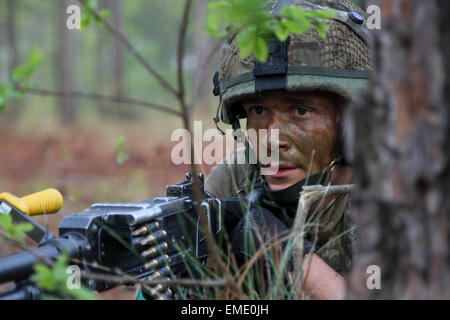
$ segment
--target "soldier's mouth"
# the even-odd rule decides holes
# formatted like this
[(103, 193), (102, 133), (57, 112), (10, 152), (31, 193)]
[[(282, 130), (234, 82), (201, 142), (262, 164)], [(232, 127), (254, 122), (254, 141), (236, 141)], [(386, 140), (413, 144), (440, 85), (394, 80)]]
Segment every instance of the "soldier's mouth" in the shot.
[[(280, 164), (276, 165), (272, 164), (271, 165), (270, 167), (275, 169), (277, 171), (275, 171), (268, 175), (274, 178), (284, 178), (288, 177), (296, 171), (300, 169), (299, 168), (293, 165), (285, 164)], [(261, 167), (267, 168), (270, 166), (263, 166)]]
[(298, 170), (298, 168), (294, 166), (282, 165), (281, 164), (277, 172), (277, 173), (272, 176), (274, 178), (284, 178), (289, 176), (297, 170)]

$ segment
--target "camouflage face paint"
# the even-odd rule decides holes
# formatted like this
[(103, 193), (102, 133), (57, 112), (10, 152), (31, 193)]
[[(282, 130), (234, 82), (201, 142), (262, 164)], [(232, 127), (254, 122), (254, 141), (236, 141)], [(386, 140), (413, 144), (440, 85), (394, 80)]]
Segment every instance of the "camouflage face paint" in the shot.
[[(266, 180), (273, 189), (281, 190), (305, 178), (311, 165), (311, 174), (317, 173), (327, 168), (337, 155), (337, 148), (338, 124), (340, 120), (340, 109), (333, 95), (317, 92), (304, 92), (302, 93), (273, 93), (265, 95), (260, 101), (254, 101), (243, 104), (248, 115), (247, 128), (272, 130), (279, 129), (280, 169), (278, 174), (271, 176), (266, 176)], [(311, 163), (313, 151), (314, 155)]]

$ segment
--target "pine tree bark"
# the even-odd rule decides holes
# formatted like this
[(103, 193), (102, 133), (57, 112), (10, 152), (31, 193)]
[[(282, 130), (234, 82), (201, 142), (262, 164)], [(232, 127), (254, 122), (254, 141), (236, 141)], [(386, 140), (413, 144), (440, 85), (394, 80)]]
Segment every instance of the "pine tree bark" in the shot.
[[(449, 53), (450, 25), (445, 21), (450, 14), (450, 2), (443, 0), (385, 0), (369, 2), (382, 7), (382, 29), (374, 33), (374, 69), (369, 90), (362, 100), (350, 108), (346, 116), (346, 141), (355, 170), (355, 176), (361, 188), (354, 198), (352, 209), (353, 220), (359, 229), (360, 253), (349, 279), (349, 298), (414, 299), (450, 299), (449, 219), (450, 205), (448, 190), (450, 186), (449, 148), (450, 62)], [(372, 265), (379, 266), (381, 271), (381, 289), (368, 289), (367, 284), (368, 279), (367, 268)]]

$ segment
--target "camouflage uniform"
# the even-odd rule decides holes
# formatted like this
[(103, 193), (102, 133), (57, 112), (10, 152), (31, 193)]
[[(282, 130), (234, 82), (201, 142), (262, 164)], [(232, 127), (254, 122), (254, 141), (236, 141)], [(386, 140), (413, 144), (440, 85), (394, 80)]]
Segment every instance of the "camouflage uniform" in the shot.
[[(316, 253), (329, 265), (337, 272), (342, 274), (349, 270), (357, 252), (357, 242), (351, 222), (346, 212), (349, 204), (349, 195), (341, 196), (330, 202), (323, 208), (316, 213), (310, 223), (318, 225), (318, 229), (312, 227), (308, 228), (306, 238), (312, 243), (316, 241), (319, 249)], [(261, 187), (261, 181), (258, 167), (254, 165), (244, 164), (229, 164), (234, 162), (229, 159), (234, 156), (233, 154), (228, 158), (223, 160), (223, 163), (216, 165), (208, 176), (205, 182), (205, 190), (220, 198), (227, 198), (235, 196), (239, 194), (248, 194), (252, 189)], [(295, 207), (287, 206), (280, 210), (272, 210), (272, 213), (290, 228), (292, 225), (296, 210), (296, 204)], [(323, 175), (321, 181), (315, 181), (311, 184), (318, 184), (328, 185), (327, 175)], [(235, 153), (246, 152), (241, 147)], [(310, 212), (309, 219), (314, 212)]]

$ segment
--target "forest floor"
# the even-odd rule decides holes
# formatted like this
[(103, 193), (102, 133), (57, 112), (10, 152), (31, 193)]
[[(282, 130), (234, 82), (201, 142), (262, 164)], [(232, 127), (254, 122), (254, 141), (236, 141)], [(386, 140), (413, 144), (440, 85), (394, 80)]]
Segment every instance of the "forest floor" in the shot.
[[(8, 192), (21, 196), (52, 187), (60, 190), (64, 198), (64, 207), (58, 214), (38, 217), (35, 219), (41, 224), (48, 227), (53, 234), (58, 234), (57, 228), (63, 217), (83, 210), (98, 202), (128, 202), (141, 201), (156, 196), (165, 195), (165, 189), (168, 184), (176, 183), (184, 179), (185, 173), (189, 171), (189, 167), (185, 165), (178, 166), (172, 163), (170, 156), (171, 148), (174, 143), (170, 142), (170, 136), (166, 139), (154, 139), (147, 128), (132, 123), (111, 129), (107, 135), (94, 129), (66, 128), (59, 128), (55, 130), (43, 130), (39, 132), (18, 132), (9, 124), (0, 125), (0, 192)], [(101, 299), (135, 299), (136, 287), (121, 287), (99, 294)], [(122, 149), (127, 159), (122, 165), (117, 162), (117, 136), (124, 136), (126, 141)], [(0, 240), (0, 258), (21, 251)], [(209, 171), (210, 165), (203, 168), (206, 175)], [(1, 285), (0, 292), (9, 286)], [(31, 246), (35, 245), (31, 240), (26, 242)]]

